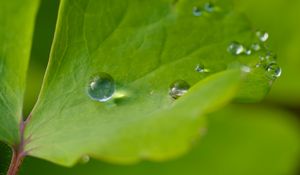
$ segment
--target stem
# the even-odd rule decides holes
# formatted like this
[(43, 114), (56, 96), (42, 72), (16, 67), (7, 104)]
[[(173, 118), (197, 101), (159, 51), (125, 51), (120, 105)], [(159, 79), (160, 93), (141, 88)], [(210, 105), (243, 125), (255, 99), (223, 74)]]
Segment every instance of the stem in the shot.
[(12, 148), (12, 154), (13, 152), (12, 158), (7, 175), (17, 175), (19, 168), (23, 160), (26, 155), (26, 152), (24, 150), (25, 143), (24, 138), (24, 130), (26, 123), (23, 121), (21, 121), (20, 126), (20, 143)]
[(25, 156), (23, 152), (19, 152), (19, 151), (13, 148), (13, 153), (12, 158), (9, 169), (7, 173), (7, 175), (17, 175), (17, 173), (22, 162)]

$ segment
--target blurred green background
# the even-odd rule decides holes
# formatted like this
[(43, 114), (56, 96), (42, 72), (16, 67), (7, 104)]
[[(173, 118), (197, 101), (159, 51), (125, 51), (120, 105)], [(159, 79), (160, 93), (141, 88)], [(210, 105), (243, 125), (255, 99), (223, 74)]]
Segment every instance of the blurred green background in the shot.
[[(168, 162), (160, 163), (143, 162), (139, 164), (130, 166), (122, 166), (112, 165), (93, 160), (85, 164), (80, 164), (72, 168), (61, 167), (42, 160), (31, 158), (26, 158), (20, 173), (33, 175), (44, 174), (84, 175), (88, 174), (95, 175), (128, 175), (149, 174), (164, 175), (168, 174), (177, 175), (185, 174), (190, 175), (200, 174), (205, 175), (293, 175), (300, 174), (300, 58), (300, 0), (236, 0), (235, 8), (247, 15), (254, 26), (269, 32), (271, 49), (278, 53), (278, 60), (283, 70), (283, 75), (276, 82), (271, 92), (265, 100), (259, 104), (251, 105), (233, 105), (209, 118), (208, 129), (204, 138), (200, 143), (196, 143), (192, 151), (186, 156)], [(28, 75), (24, 112), (26, 117), (29, 113), (37, 98), (46, 67), (54, 33), (59, 0), (42, 0), (35, 29), (31, 59)], [(0, 143), (0, 170), (3, 175), (10, 161), (10, 150), (4, 145)]]

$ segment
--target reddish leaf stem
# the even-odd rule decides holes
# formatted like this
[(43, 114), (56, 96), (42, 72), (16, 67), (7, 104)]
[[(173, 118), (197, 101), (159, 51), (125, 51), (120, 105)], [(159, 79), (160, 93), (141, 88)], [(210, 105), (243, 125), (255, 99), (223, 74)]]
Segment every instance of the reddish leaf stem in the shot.
[(20, 126), (20, 143), (17, 145), (12, 147), (12, 157), (10, 165), (8, 170), (7, 175), (17, 175), (19, 168), (23, 160), (26, 155), (26, 151), (25, 153), (24, 148), (25, 144), (24, 139), (24, 134), (25, 122), (21, 121)]

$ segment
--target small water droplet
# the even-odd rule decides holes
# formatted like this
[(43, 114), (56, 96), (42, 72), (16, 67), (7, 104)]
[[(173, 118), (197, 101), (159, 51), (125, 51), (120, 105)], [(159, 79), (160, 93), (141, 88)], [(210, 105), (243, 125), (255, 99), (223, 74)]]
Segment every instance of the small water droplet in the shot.
[(239, 55), (245, 52), (245, 47), (241, 44), (237, 42), (236, 43), (235, 41), (231, 43), (228, 47), (227, 51), (232, 54), (235, 55)]
[(251, 68), (248, 66), (243, 65), (241, 68), (241, 71), (246, 73), (250, 73), (251, 72)]
[(80, 163), (85, 164), (89, 162), (90, 161), (90, 157), (87, 155), (83, 155), (80, 160)]
[(195, 71), (199, 72), (200, 73), (205, 73), (210, 72), (210, 70), (205, 68), (206, 67), (202, 64), (197, 64), (196, 69), (195, 67)]
[(256, 35), (261, 42), (266, 42), (268, 40), (269, 36), (270, 35), (266, 32), (262, 31), (258, 31), (257, 30)]
[(170, 85), (169, 94), (172, 98), (177, 99), (185, 94), (189, 90), (190, 86), (186, 81), (182, 80), (178, 80), (174, 82)]
[(260, 61), (266, 61), (267, 60), (265, 56), (260, 55), (259, 57)]
[(259, 43), (253, 43), (251, 46), (251, 47), (254, 51), (258, 51), (261, 50), (261, 47)]
[(195, 6), (194, 8), (193, 6), (193, 15), (196, 16), (202, 16), (203, 12), (202, 11), (199, 7)]
[(276, 60), (277, 59), (277, 55), (272, 52), (268, 51), (266, 55), (265, 56), (266, 59), (272, 61)]
[(88, 94), (91, 99), (101, 102), (105, 102), (109, 100), (111, 98), (115, 91), (115, 83), (113, 79), (109, 74), (105, 73), (101, 72), (103, 73), (99, 73), (93, 76), (90, 81), (88, 87)]
[(246, 55), (250, 56), (252, 54), (252, 50), (251, 49), (247, 49), (245, 52)]
[(266, 66), (266, 62), (264, 61), (259, 61), (256, 65), (257, 68), (261, 67), (265, 68)]
[(206, 12), (210, 13), (214, 12), (215, 8), (215, 7), (212, 3), (208, 2), (209, 3), (205, 3), (204, 7), (205, 11), (208, 11)]
[(267, 67), (268, 64), (275, 62), (275, 61), (277, 58), (277, 56), (271, 52), (269, 52), (263, 55), (260, 55), (259, 58), (260, 58), (260, 62), (258, 63), (257, 67), (262, 67), (260, 66)]
[(282, 70), (279, 65), (275, 62), (270, 63), (266, 68), (267, 74), (268, 77), (274, 80), (281, 76)]
[(261, 67), (266, 68), (267, 66), (270, 62), (268, 59), (267, 60), (265, 56), (261, 56), (260, 54), (259, 59), (260, 59), (258, 63), (257, 62), (256, 67)]

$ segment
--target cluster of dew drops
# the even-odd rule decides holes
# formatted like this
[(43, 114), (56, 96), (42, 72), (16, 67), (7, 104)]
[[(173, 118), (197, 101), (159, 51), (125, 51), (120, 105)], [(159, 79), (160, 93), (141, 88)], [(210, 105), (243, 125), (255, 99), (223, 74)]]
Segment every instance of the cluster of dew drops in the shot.
[[(258, 41), (253, 43), (248, 47), (238, 42), (234, 41), (230, 43), (227, 49), (228, 52), (235, 56), (243, 55), (247, 55), (249, 56), (256, 53), (260, 53), (258, 55), (259, 60), (255, 67), (257, 68), (261, 68), (265, 70), (267, 78), (274, 80), (281, 76), (282, 70), (277, 63), (276, 58), (277, 60), (277, 56), (269, 50), (265, 43), (266, 43), (269, 38), (269, 34), (267, 32), (263, 31), (257, 30), (255, 34), (258, 40)], [(246, 66), (245, 72), (247, 72), (251, 71), (251, 68)]]
[[(257, 30), (256, 35), (258, 42), (253, 43), (249, 48), (240, 43), (235, 41), (231, 42), (228, 47), (227, 50), (229, 53), (235, 56), (244, 55), (251, 55), (255, 52), (260, 52), (261, 50), (265, 50), (267, 54), (259, 56), (260, 60), (256, 65), (256, 68), (262, 68), (266, 70), (267, 76), (273, 80), (277, 79), (281, 74), (281, 69), (276, 62), (276, 56), (267, 50), (264, 44), (268, 39), (270, 35), (266, 32), (258, 31)], [(88, 87), (88, 94), (91, 99), (97, 101), (102, 102), (106, 102), (113, 98), (116, 88), (115, 82), (111, 75), (102, 72), (92, 76), (89, 82)], [(190, 87), (190, 85), (184, 80), (175, 80), (169, 87), (169, 94), (173, 99), (177, 99), (187, 93)], [(192, 8), (193, 15), (198, 17), (203, 15), (205, 13), (211, 13), (215, 12), (217, 8), (214, 4), (210, 3), (205, 3), (203, 7), (196, 6)], [(207, 73), (211, 71), (208, 69), (202, 64), (196, 64), (195, 71), (199, 73)], [(241, 69), (246, 72), (250, 72), (251, 68), (243, 66), (245, 67)]]

